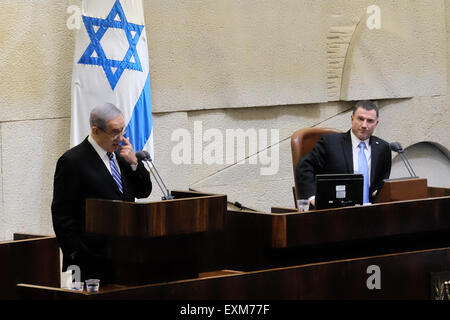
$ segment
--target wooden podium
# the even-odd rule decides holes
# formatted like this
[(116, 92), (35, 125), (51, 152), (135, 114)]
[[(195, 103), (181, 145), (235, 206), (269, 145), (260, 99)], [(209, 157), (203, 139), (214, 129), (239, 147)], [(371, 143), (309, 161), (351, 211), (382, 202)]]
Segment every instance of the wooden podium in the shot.
[[(220, 230), (224, 228), (227, 205), (227, 195), (215, 195), (192, 192), (171, 191), (175, 199), (147, 203), (114, 201), (95, 199), (88, 199), (86, 203), (86, 231), (105, 238), (107, 257), (110, 262), (111, 283), (126, 285), (135, 285), (158, 282), (176, 280), (197, 276), (199, 272), (205, 271), (199, 263), (199, 248), (205, 245), (203, 240), (208, 232)], [(210, 249), (215, 243), (208, 243)]]
[(376, 203), (381, 203), (397, 201), (420, 199), (428, 198), (427, 179), (425, 178), (401, 178), (399, 179), (393, 179), (385, 180), (384, 184), (375, 202)]

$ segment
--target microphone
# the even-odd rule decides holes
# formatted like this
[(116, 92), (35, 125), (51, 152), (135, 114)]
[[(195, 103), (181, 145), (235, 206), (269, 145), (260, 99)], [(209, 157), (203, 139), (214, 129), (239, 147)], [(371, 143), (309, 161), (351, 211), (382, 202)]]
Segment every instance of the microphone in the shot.
[(391, 150), (398, 153), (399, 152), (403, 153), (403, 149), (400, 143), (398, 142), (394, 142), (390, 143), (390, 146)]
[(241, 206), (243, 205), (241, 204), (240, 203), (236, 201), (235, 203), (234, 201), (234, 205), (241, 210), (245, 207)]
[[(154, 177), (154, 178), (163, 194), (162, 200), (167, 200), (174, 199), (174, 195), (173, 197), (170, 192), (165, 185), (163, 180), (159, 174), (158, 171), (155, 166), (150, 155), (147, 151), (143, 150), (141, 151), (137, 151), (136, 153), (136, 157), (140, 160), (146, 162), (150, 162), (151, 166), (154, 170), (156, 172), (156, 176), (153, 171), (147, 163), (150, 172)], [(162, 186), (164, 186), (164, 190), (163, 188)]]
[(404, 151), (400, 143), (398, 142), (393, 142), (389, 144), (392, 151), (399, 153), (399, 154), (403, 161), (411, 177), (417, 177), (408, 160), (404, 153)]

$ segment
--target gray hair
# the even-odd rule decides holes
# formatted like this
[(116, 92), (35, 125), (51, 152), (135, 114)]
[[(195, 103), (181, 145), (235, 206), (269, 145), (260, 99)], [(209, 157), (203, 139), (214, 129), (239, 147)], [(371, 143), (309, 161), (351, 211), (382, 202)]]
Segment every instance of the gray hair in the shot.
[(97, 106), (91, 111), (89, 120), (91, 128), (94, 126), (98, 127), (102, 129), (106, 129), (106, 123), (122, 114), (122, 113), (116, 106), (111, 103), (105, 103), (105, 104)]

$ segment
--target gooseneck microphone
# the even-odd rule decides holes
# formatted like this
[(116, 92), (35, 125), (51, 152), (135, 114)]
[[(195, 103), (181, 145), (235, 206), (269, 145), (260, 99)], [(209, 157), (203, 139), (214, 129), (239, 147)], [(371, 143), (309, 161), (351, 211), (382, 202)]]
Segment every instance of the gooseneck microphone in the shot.
[(404, 151), (400, 143), (398, 142), (393, 142), (389, 144), (392, 151), (399, 153), (399, 154), (403, 161), (411, 177), (417, 177), (408, 160), (404, 153)]
[[(136, 153), (136, 157), (140, 160), (146, 162), (149, 168), (148, 168), (150, 172), (154, 177), (154, 178), (163, 194), (162, 199), (163, 200), (167, 200), (174, 199), (174, 196), (171, 195), (170, 191), (169, 191), (155, 166), (150, 155), (147, 151), (143, 150), (141, 151), (137, 151)], [(151, 168), (148, 164), (148, 161), (151, 165)], [(153, 173), (156, 172), (156, 175)]]

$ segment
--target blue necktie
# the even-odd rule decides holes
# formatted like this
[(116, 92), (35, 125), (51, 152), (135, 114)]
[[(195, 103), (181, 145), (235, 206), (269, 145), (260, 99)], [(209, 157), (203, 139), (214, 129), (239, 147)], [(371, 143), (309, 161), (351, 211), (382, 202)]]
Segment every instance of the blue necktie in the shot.
[(113, 153), (109, 152), (107, 154), (110, 160), (111, 173), (121, 193), (123, 193), (122, 185), (121, 180), (121, 176), (119, 171), (115, 163)]
[(364, 176), (363, 189), (363, 203), (369, 203), (369, 172), (367, 159), (364, 152), (366, 146), (364, 142), (360, 142), (359, 146), (360, 150), (358, 156), (358, 172)]

